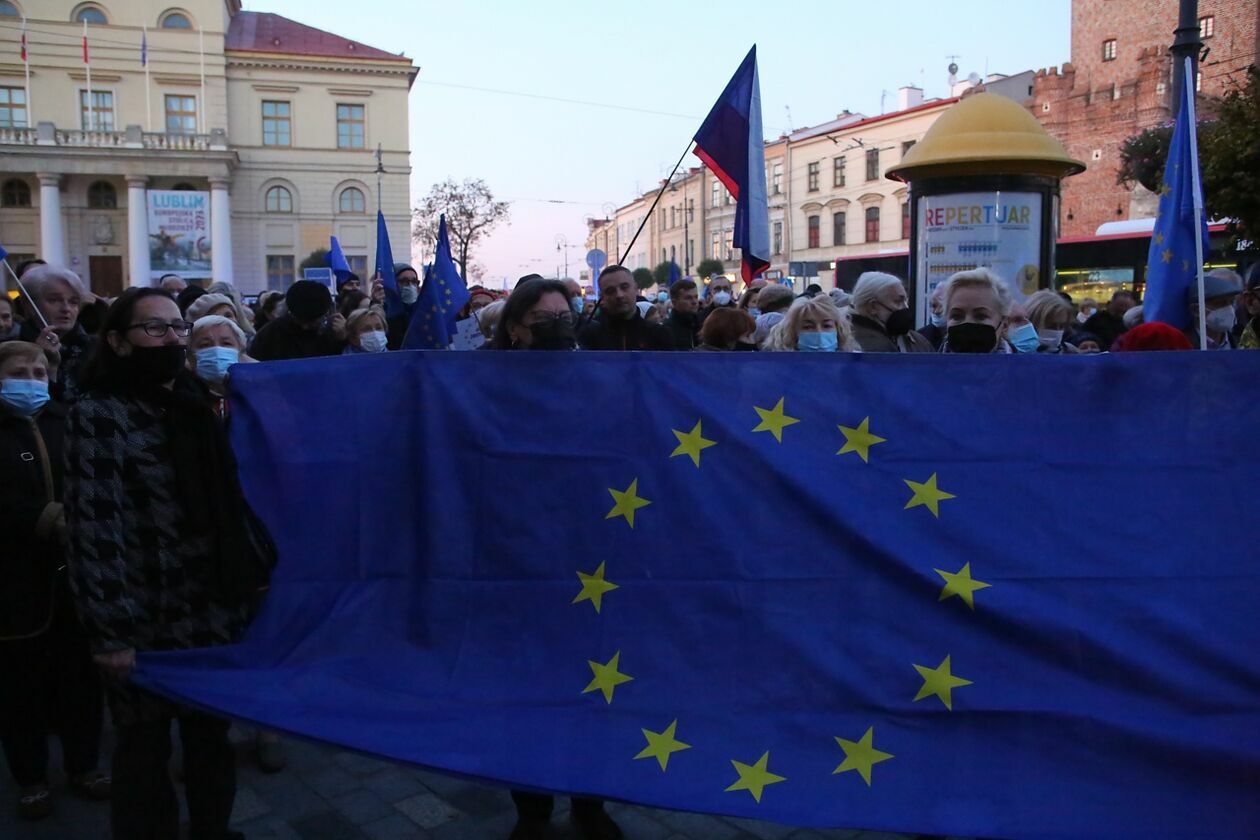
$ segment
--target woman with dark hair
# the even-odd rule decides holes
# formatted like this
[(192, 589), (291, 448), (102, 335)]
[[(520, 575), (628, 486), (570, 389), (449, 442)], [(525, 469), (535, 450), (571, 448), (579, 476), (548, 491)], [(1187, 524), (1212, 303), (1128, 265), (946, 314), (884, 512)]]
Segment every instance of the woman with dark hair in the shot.
[(107, 311), (96, 347), (84, 368), (84, 394), (70, 411), (67, 424), (65, 498), (70, 582), (96, 663), (106, 675), (107, 695), (118, 737), (113, 759), (112, 833), (115, 838), (175, 838), (179, 832), (179, 810), (169, 773), (171, 721), (179, 719), (191, 837), (226, 838), (235, 792), (235, 760), (225, 720), (177, 705), (128, 683), (137, 652), (211, 646), (235, 642), (246, 625), (250, 604), (264, 584), (233, 457), (203, 387), (185, 366), (190, 326), (169, 294), (160, 289), (135, 287), (124, 292)]
[(569, 299), (568, 289), (562, 282), (554, 280), (535, 279), (519, 284), (507, 299), (491, 345), (491, 349), (572, 350), (576, 348), (575, 321)]
[(353, 290), (342, 292), (337, 306), (337, 310), (344, 318), (349, 319), (352, 313), (360, 309), (366, 309), (370, 304), (370, 299), (368, 294), (361, 291)]
[(701, 344), (697, 349), (701, 351), (725, 351), (736, 350), (741, 343), (751, 344), (754, 350), (753, 336), (756, 325), (755, 320), (744, 309), (731, 308), (727, 309), (715, 309), (705, 321), (700, 332)]

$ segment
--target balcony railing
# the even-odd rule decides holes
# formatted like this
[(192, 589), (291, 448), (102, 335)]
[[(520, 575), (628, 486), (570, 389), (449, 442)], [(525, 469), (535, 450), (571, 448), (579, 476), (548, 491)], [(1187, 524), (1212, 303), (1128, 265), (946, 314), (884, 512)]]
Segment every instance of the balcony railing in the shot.
[(39, 122), (35, 128), (0, 128), (0, 145), (43, 146), (101, 149), (141, 149), (155, 151), (201, 152), (227, 150), (226, 133), (218, 128), (208, 134), (179, 134), (160, 132), (144, 132), (140, 126), (130, 125), (123, 131), (107, 130), (58, 129), (52, 122)]

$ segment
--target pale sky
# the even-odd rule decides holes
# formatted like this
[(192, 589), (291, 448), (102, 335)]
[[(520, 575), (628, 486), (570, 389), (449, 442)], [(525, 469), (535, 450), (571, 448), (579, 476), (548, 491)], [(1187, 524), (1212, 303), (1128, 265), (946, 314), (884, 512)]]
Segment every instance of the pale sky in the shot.
[(614, 3), (520, 0), (471, 3), (454, 0), (360, 0), (354, 3), (312, 3), (307, 0), (245, 0), (246, 10), (274, 12), (413, 59), (421, 69), (410, 96), (411, 189), (413, 206), (438, 180), (480, 177), (500, 199), (512, 201), (510, 223), (497, 229), (472, 257), (486, 269), (487, 286), (533, 272), (551, 276), (564, 267), (556, 236), (568, 238), (569, 274), (576, 277), (583, 260), (587, 216), (603, 217), (603, 204), (623, 205), (666, 175), (751, 45), (757, 43), (765, 135), (770, 140), (787, 130), (825, 122), (846, 108), (872, 116), (895, 108), (897, 87), (917, 83), (928, 97), (946, 97), (948, 56), (957, 56), (960, 74), (994, 72), (1010, 74), (1057, 65), (1070, 59), (1070, 0), (974, 0), (964, 5), (912, 0), (892, 3), (851, 0), (789, 0), (785, 2), (648, 0)]

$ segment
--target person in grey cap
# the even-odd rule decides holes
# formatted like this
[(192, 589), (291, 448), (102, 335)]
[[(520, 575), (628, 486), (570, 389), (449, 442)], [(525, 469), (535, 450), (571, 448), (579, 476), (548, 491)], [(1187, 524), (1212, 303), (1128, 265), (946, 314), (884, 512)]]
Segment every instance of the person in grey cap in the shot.
[(332, 297), (327, 287), (317, 282), (302, 280), (292, 284), (285, 295), (286, 313), (278, 318), (269, 322), (258, 332), (250, 351), (251, 356), (261, 361), (306, 358), (341, 354), (345, 346), (345, 318), (333, 311)]
[[(1242, 290), (1241, 279), (1237, 273), (1229, 269), (1219, 268), (1204, 273), (1204, 284), (1205, 318), (1207, 339), (1206, 345), (1208, 350), (1229, 350), (1235, 347), (1233, 331), (1236, 321), (1235, 300)], [(1199, 321), (1198, 286), (1193, 284), (1187, 289), (1188, 327), (1184, 332), (1194, 348), (1200, 348), (1198, 331)]]

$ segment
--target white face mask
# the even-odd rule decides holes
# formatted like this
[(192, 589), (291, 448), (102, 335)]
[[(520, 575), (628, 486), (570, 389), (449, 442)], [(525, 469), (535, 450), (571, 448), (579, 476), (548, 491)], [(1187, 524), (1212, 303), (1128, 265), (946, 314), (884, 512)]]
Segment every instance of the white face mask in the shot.
[(1232, 303), (1224, 307), (1209, 312), (1206, 317), (1206, 322), (1209, 329), (1219, 332), (1228, 332), (1232, 330), (1236, 322), (1236, 312)]
[(938, 328), (946, 327), (947, 319), (943, 314), (932, 313), (930, 316), (930, 321), (932, 325)]
[(1044, 329), (1038, 331), (1041, 345), (1050, 348), (1054, 348), (1059, 347), (1063, 340), (1064, 330), (1057, 330)]
[(360, 344), (363, 350), (370, 353), (384, 352), (387, 348), (387, 334), (383, 331), (377, 330), (373, 330), (360, 335)]
[(713, 296), (713, 301), (718, 306), (726, 306), (731, 302), (732, 298), (731, 293), (724, 290), (716, 292)]
[(411, 285), (402, 285), (400, 289), (400, 296), (403, 302), (409, 305), (415, 303), (418, 298), (419, 290), (417, 286)]

